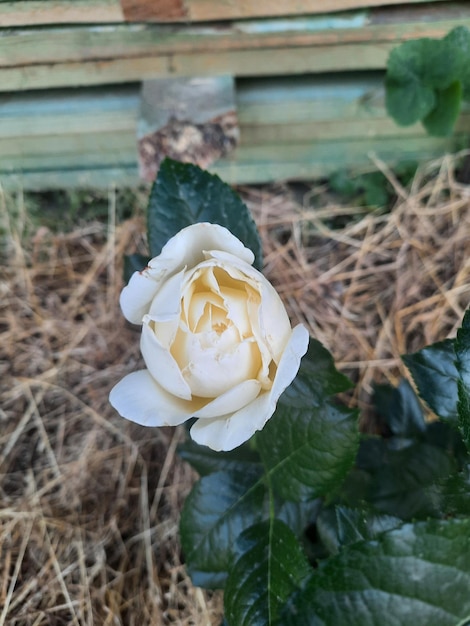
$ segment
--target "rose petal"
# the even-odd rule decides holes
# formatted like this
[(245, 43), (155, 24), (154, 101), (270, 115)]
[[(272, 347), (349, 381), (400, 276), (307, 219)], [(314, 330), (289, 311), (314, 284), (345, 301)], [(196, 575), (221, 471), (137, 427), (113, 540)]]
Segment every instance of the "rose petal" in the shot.
[(172, 349), (172, 354), (179, 366), (182, 375), (193, 395), (209, 398), (214, 398), (228, 391), (245, 380), (254, 379), (261, 365), (261, 361), (258, 348), (254, 341), (248, 340), (240, 342), (237, 329), (233, 325), (220, 334), (214, 331), (198, 334), (183, 332), (178, 333)]
[(204, 419), (209, 418), (219, 417), (226, 414), (240, 409), (254, 400), (259, 395), (261, 388), (259, 381), (255, 380), (246, 380), (213, 400), (197, 411), (193, 416)]
[(158, 384), (168, 392), (184, 400), (191, 400), (192, 396), (190, 388), (185, 380), (177, 363), (170, 352), (159, 342), (155, 333), (149, 325), (152, 321), (149, 315), (145, 315), (143, 324), (140, 344), (142, 356), (149, 371)]
[(278, 365), (283, 354), (291, 332), (291, 325), (284, 305), (282, 301), (272, 285), (265, 279), (261, 284), (261, 302), (259, 310), (259, 322), (262, 335), (269, 349), (272, 359)]
[[(163, 248), (161, 253), (157, 259), (180, 259), (180, 269), (185, 265), (189, 267), (193, 267), (205, 259), (204, 251), (214, 249), (228, 252), (250, 265), (254, 262), (254, 255), (252, 251), (244, 246), (244, 244), (227, 229), (219, 225), (203, 222), (186, 227), (173, 236)], [(152, 261), (148, 264), (152, 267)]]
[(143, 317), (148, 311), (150, 304), (157, 292), (160, 284), (168, 272), (162, 267), (158, 274), (151, 275), (147, 268), (139, 272), (135, 272), (131, 277), (127, 286), (124, 287), (120, 295), (120, 306), (125, 318), (132, 323), (141, 325)]
[[(259, 324), (258, 342), (265, 342), (269, 350), (271, 358), (278, 364), (291, 331), (291, 327), (285, 307), (277, 292), (261, 272), (237, 258), (229, 252), (217, 250), (212, 250), (207, 253), (218, 265), (226, 270), (229, 275), (248, 284), (260, 294)], [(253, 302), (249, 302), (249, 316), (253, 325)]]
[(170, 277), (163, 283), (151, 302), (149, 307), (148, 314), (155, 320), (165, 322), (179, 318), (181, 309), (181, 291), (185, 273), (184, 269)]
[(308, 346), (309, 336), (307, 329), (301, 325), (297, 325), (293, 330), (283, 355), (280, 360), (273, 385), (270, 391), (262, 393), (252, 402), (234, 413), (212, 419), (199, 419), (193, 426), (190, 432), (191, 436), (197, 443), (208, 446), (217, 451), (228, 451), (240, 445), (249, 439), (256, 431), (261, 430), (269, 418), (273, 415), (279, 397), (295, 377), (300, 366), (300, 360), (307, 350)]
[(207, 446), (216, 451), (229, 451), (237, 447), (249, 439), (256, 431), (261, 429), (274, 411), (274, 407), (270, 412), (270, 400), (268, 392), (263, 392), (254, 401), (234, 413), (212, 419), (198, 419), (191, 429), (189, 434), (196, 443)]
[(158, 385), (147, 370), (139, 370), (126, 376), (112, 388), (109, 398), (111, 405), (118, 411), (121, 416), (138, 424), (146, 426), (176, 426), (188, 420), (201, 406), (200, 401), (187, 402), (179, 399), (169, 394)]
[(168, 241), (162, 249), (161, 254), (149, 261), (148, 267), (140, 272), (135, 272), (127, 285), (121, 293), (120, 302), (124, 316), (132, 323), (140, 324), (144, 314), (148, 313), (149, 305), (165, 279), (186, 267), (193, 267), (205, 259), (204, 251), (212, 249), (227, 251), (251, 266), (254, 260), (254, 253), (247, 248), (227, 229), (219, 225), (207, 223), (199, 223), (184, 228)]
[[(265, 336), (265, 332), (261, 325), (264, 319), (260, 312), (261, 300), (261, 291), (264, 281), (276, 295), (278, 301), (273, 311), (276, 313), (279, 303), (284, 311), (281, 315), (273, 316), (272, 325), (278, 325), (279, 336), (278, 345), (283, 341), (283, 348), (288, 340), (291, 329), (290, 323), (282, 303), (274, 289), (259, 271), (233, 255), (224, 251), (216, 250), (211, 250), (206, 253), (207, 260), (197, 266), (200, 273), (203, 268), (210, 268), (214, 265), (223, 269), (233, 280), (238, 281), (244, 286), (244, 302), (251, 331), (259, 348), (261, 357), (261, 366), (257, 378), (263, 382), (264, 387), (269, 387), (271, 383), (269, 376), (269, 367), (273, 357), (278, 364), (279, 358), (279, 349), (275, 351)], [(219, 290), (217, 285), (218, 290), (222, 295), (224, 290)]]
[(307, 351), (309, 342), (309, 332), (305, 326), (298, 324), (292, 331), (291, 336), (280, 360), (276, 374), (270, 394), (275, 404), (283, 392), (290, 384), (294, 379), (299, 369), (301, 359)]

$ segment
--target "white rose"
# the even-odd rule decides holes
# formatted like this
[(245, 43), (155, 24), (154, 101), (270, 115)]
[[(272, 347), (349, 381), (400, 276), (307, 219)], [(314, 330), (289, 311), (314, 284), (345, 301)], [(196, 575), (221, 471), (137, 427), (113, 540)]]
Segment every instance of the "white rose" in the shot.
[(142, 272), (136, 272), (122, 292), (120, 302), (123, 313), (130, 322), (142, 324), (141, 350), (147, 368), (127, 375), (111, 391), (110, 402), (123, 417), (146, 426), (176, 426), (193, 417), (198, 418), (189, 433), (194, 440), (215, 450), (230, 450), (240, 445), (262, 428), (274, 412), (278, 398), (298, 373), (301, 357), (306, 353), (309, 337), (306, 328), (300, 325), (292, 329), (285, 308), (273, 287), (253, 266), (254, 254), (224, 227), (207, 223), (199, 223), (182, 230), (172, 238)]

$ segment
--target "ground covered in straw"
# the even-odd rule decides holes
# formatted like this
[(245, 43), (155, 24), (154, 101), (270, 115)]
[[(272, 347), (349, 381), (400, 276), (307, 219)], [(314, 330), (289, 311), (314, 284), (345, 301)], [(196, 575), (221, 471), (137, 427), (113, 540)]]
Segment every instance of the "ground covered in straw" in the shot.
[[(66, 233), (49, 227), (22, 195), (2, 196), (2, 271), (0, 290), (0, 626), (59, 626), (188, 624), (209, 626), (221, 622), (221, 596), (194, 589), (186, 575), (178, 541), (178, 514), (196, 476), (174, 453), (184, 434), (181, 429), (146, 429), (123, 421), (106, 402), (109, 390), (122, 376), (140, 366), (139, 333), (123, 321), (118, 309), (123, 254), (144, 249), (143, 196), (135, 195), (133, 218), (120, 220), (120, 203), (130, 203), (129, 196), (111, 192), (106, 202), (107, 219), (79, 221)], [(397, 197), (390, 211), (339, 204), (324, 185), (311, 186), (301, 195), (285, 185), (240, 190), (255, 216), (264, 242), (266, 275), (276, 285), (294, 321), (303, 321), (333, 354), (340, 368), (358, 381), (357, 392), (349, 400), (367, 408), (373, 381), (396, 383), (404, 373), (399, 356), (454, 333), (470, 300), (470, 186), (456, 181), (454, 159), (446, 158), (419, 170), (410, 187), (404, 188), (389, 170), (383, 170)]]

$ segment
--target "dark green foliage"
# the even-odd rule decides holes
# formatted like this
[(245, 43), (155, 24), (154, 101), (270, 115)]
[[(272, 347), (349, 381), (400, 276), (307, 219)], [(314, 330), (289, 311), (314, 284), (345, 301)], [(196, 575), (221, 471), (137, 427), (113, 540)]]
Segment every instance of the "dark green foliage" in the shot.
[(353, 463), (358, 444), (357, 412), (332, 403), (328, 398), (351, 387), (351, 381), (336, 370), (331, 356), (319, 342), (311, 339), (307, 353), (303, 358), (300, 370), (295, 380), (282, 396), (275, 414), (257, 437), (257, 446), (275, 492), (286, 500), (299, 501), (308, 501), (335, 491), (340, 485)]
[(282, 626), (457, 626), (458, 622), (470, 614), (470, 551), (468, 545), (470, 519), (448, 519), (406, 524), (371, 541), (359, 542), (342, 549), (340, 553), (324, 562), (317, 571), (313, 572), (307, 585), (287, 606), (282, 617)]
[(263, 505), (265, 498), (265, 488), (260, 479), (260, 472), (240, 462), (238, 469), (231, 468), (230, 473), (221, 471), (205, 476), (198, 481), (185, 502), (181, 517), (180, 527), (182, 547), (187, 567), (195, 585), (211, 588), (223, 587), (228, 574), (236, 539), (247, 528), (263, 519), (267, 515)]
[(456, 359), (456, 366), (458, 374), (458, 394), (457, 411), (459, 427), (468, 450), (470, 450), (470, 310), (468, 310), (465, 315), (462, 325), (458, 332), (454, 346)]
[(231, 626), (270, 626), (276, 623), (279, 610), (293, 591), (297, 589), (310, 572), (310, 568), (295, 535), (283, 522), (273, 519), (253, 526), (241, 534), (237, 542), (234, 560), (225, 588), (224, 601), (227, 623)]
[(454, 423), (457, 421), (458, 379), (458, 374), (455, 364), (454, 340), (446, 340), (424, 348), (416, 353), (402, 356), (405, 364), (410, 371), (419, 393), (422, 398), (441, 419)]
[(422, 434), (426, 429), (426, 425), (420, 404), (410, 384), (404, 379), (396, 389), (388, 385), (377, 385), (374, 389), (374, 394), (373, 399), (376, 410), (379, 417), (388, 428), (391, 434), (398, 437), (412, 437)]

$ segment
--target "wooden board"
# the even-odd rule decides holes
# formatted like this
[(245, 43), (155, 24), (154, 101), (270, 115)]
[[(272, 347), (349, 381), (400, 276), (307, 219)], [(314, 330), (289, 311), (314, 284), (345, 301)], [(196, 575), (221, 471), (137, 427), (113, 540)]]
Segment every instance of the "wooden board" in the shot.
[[(0, 5), (0, 27), (11, 27), (53, 24), (92, 23), (107, 23), (128, 21), (205, 21), (300, 15), (331, 12), (378, 6), (402, 4), (402, 0), (260, 0), (254, 2), (250, 0), (163, 0), (121, 0), (82, 0), (1, 0)], [(427, 0), (407, 0), (407, 4), (423, 2)]]
[(0, 27), (7, 27), (30, 26), (50, 24), (101, 23), (124, 22), (124, 15), (119, 0), (28, 0), (24, 1), (0, 1)]
[(174, 21), (191, 19), (186, 5), (183, 0), (160, 0), (156, 2), (152, 0), (148, 2), (141, 0), (121, 0), (121, 3), (125, 21), (141, 21)]
[[(315, 0), (256, 0), (195, 0), (168, 0), (158, 3), (153, 0), (121, 0), (125, 19), (129, 21), (172, 21), (176, 20), (205, 21), (243, 19), (258, 17), (275, 17), (335, 12), (369, 7), (401, 4), (403, 0), (325, 0), (321, 1)], [(427, 0), (411, 0), (411, 2), (424, 2)]]
[[(222, 159), (211, 168), (229, 182), (244, 183), (322, 176), (344, 167), (363, 167), (371, 163), (369, 154), (372, 150), (388, 162), (418, 158), (428, 158), (448, 150), (457, 150), (470, 134), (470, 109), (465, 110), (459, 119), (456, 136), (443, 139), (428, 137), (420, 125), (405, 128), (397, 127), (384, 111), (383, 74), (365, 74), (323, 77), (309, 76), (292, 79), (262, 79), (237, 81), (237, 106), (240, 125), (240, 145), (231, 158)], [(119, 184), (138, 184), (136, 131), (139, 105), (139, 88), (130, 86), (110, 89), (69, 90), (56, 93), (0, 95), (0, 182), (8, 187), (20, 182), (26, 188), (55, 186), (106, 185), (113, 181)], [(118, 171), (123, 178), (113, 178)]]
[(444, 12), (439, 10), (430, 11), (418, 10), (399, 13), (383, 10), (367, 14), (363, 12), (353, 13), (338, 17), (319, 17), (309, 16), (284, 20), (256, 20), (245, 22), (236, 22), (213, 26), (178, 26), (139, 24), (131, 25), (113, 25), (10, 29), (0, 32), (0, 68), (49, 63), (100, 61), (166, 56), (176, 58), (188, 55), (227, 53), (249, 51), (303, 49), (305, 53), (314, 48), (352, 45), (365, 47), (384, 44), (394, 45), (403, 40), (421, 37), (441, 37), (456, 25), (470, 25), (470, 3), (450, 3)]
[(255, 76), (370, 69), (383, 69), (390, 51), (401, 41), (423, 36), (440, 37), (457, 25), (470, 23), (470, 3), (449, 3), (443, 13), (435, 4), (435, 11), (409, 10), (403, 13), (382, 10), (368, 14), (361, 12), (338, 17), (307, 17), (278, 20), (259, 20), (201, 27), (149, 25), (115, 25), (6, 30), (0, 34), (0, 92), (52, 87), (134, 82), (145, 79), (178, 76), (206, 76), (226, 74), (237, 76)]
[[(240, 147), (231, 158), (222, 160), (211, 167), (210, 171), (218, 174), (226, 182), (232, 184), (248, 184), (289, 180), (304, 180), (324, 177), (341, 169), (352, 169), (355, 173), (373, 169), (373, 155), (392, 165), (404, 161), (417, 161), (440, 156), (458, 149), (459, 144), (454, 138), (410, 137), (404, 143), (402, 138), (339, 141), (335, 143), (319, 142), (313, 145), (304, 144), (274, 145), (268, 147)], [(73, 187), (106, 187), (110, 185), (121, 187), (142, 184), (138, 177), (137, 165), (131, 160), (114, 166), (104, 166), (98, 163), (65, 167), (59, 164), (55, 167), (26, 169), (22, 171), (0, 170), (0, 184), (6, 189), (43, 189)]]
[(4, 140), (25, 137), (41, 137), (68, 134), (123, 132), (135, 134), (140, 100), (138, 88), (126, 86), (108, 90), (94, 89), (54, 92), (48, 91), (31, 94), (0, 94), (0, 143)]

